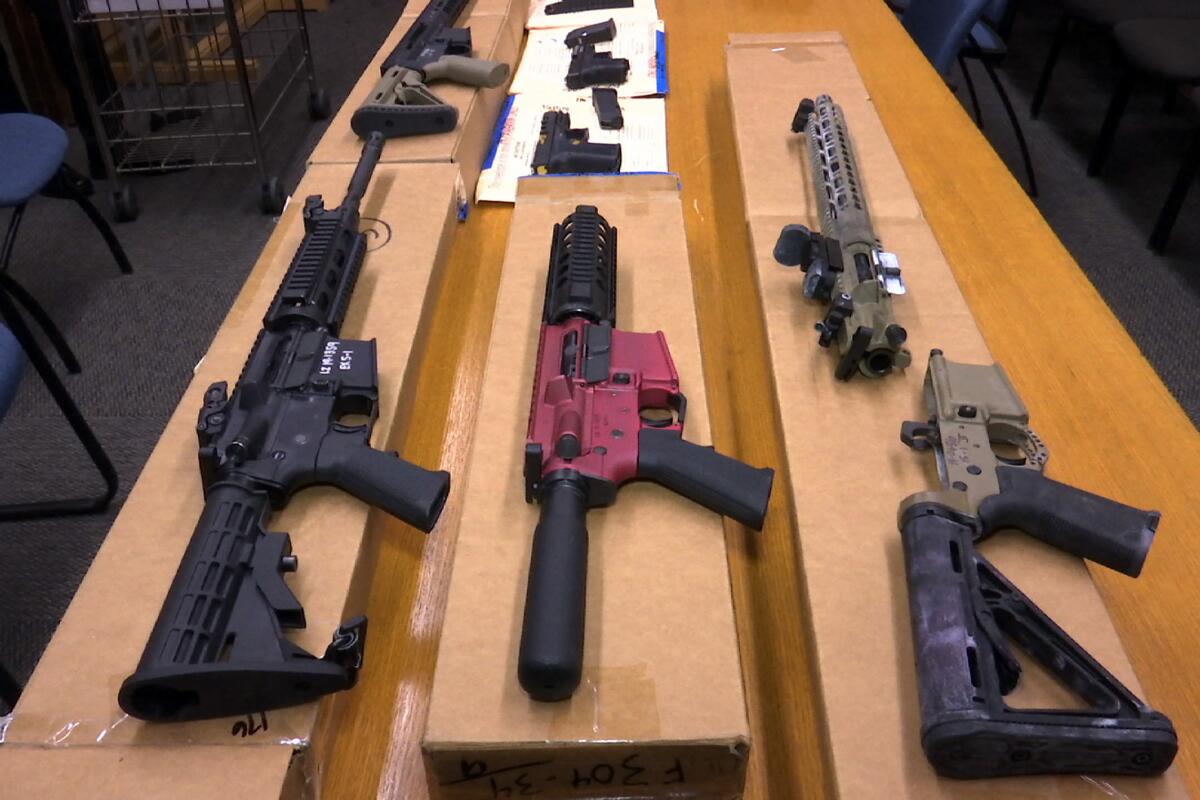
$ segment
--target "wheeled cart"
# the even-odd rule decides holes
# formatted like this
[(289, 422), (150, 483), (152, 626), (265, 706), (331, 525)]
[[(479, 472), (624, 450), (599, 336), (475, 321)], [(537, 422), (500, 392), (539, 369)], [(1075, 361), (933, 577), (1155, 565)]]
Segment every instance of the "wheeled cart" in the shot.
[(331, 113), (328, 95), (318, 87), (310, 47), (303, 0), (60, 0), (78, 70), (85, 77), (83, 88), (107, 176), (114, 184), (112, 199), (117, 221), (134, 220), (140, 211), (132, 188), (120, 176), (193, 167), (256, 165), (260, 184), (260, 207), (264, 213), (280, 213), (287, 198), (278, 177), (267, 167), (264, 140), (268, 124), (300, 76), (308, 82), (308, 109), (312, 119), (324, 119)]

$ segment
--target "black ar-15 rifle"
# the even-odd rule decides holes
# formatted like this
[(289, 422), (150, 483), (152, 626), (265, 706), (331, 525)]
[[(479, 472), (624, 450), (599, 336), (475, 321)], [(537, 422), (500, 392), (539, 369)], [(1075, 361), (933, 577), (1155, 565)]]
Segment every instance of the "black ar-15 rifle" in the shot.
[[(305, 628), (304, 609), (283, 578), (299, 566), (287, 533), (267, 531), (264, 526), (271, 511), (285, 506), (295, 492), (314, 484), (330, 484), (423, 530), (433, 529), (449, 490), (448, 472), (430, 472), (369, 445), (378, 406), (375, 342), (340, 339), (339, 333), (364, 257), (367, 237), (359, 231), (359, 207), (382, 149), (383, 139), (375, 134), (368, 140), (341, 207), (325, 210), (320, 195), (307, 198), (304, 210), (305, 236), (264, 319), (263, 326), (231, 397), (223, 381), (208, 388), (197, 426), (205, 506), (135, 673), (123, 681), (118, 697), (121, 708), (136, 718), (160, 721), (202, 719), (296, 705), (354, 685), (363, 657), (367, 619), (358, 616), (341, 626), (321, 659), (287, 640), (282, 628)], [(355, 425), (353, 415), (367, 418)]]

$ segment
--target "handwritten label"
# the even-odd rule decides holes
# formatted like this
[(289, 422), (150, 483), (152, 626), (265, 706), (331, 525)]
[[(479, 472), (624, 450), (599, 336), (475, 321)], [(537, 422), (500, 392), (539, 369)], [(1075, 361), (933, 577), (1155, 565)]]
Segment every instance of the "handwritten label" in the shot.
[(233, 724), (231, 731), (232, 736), (245, 738), (261, 732), (266, 732), (269, 728), (267, 717), (264, 711), (256, 714), (247, 714), (244, 719), (240, 719)]
[(683, 761), (677, 757), (663, 763), (655, 763), (636, 752), (623, 757), (600, 761), (563, 763), (550, 759), (531, 761), (500, 767), (491, 767), (481, 759), (461, 759), (459, 766), (459, 776), (442, 782), (442, 785), (474, 784), (484, 788), (483, 796), (498, 800), (543, 795), (556, 796), (573, 795), (584, 797), (597, 796), (596, 792), (606, 787), (657, 788), (688, 783)]

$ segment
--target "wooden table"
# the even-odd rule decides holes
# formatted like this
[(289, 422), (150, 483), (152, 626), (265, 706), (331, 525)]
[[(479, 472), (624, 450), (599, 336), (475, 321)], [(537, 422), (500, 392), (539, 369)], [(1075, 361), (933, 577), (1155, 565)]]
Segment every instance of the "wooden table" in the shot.
[[(736, 0), (702, 4), (658, 0), (668, 31), (671, 95), (667, 104), (670, 165), (681, 176), (688, 241), (695, 283), (716, 445), (753, 463), (783, 463), (741, 193), (726, 84), (723, 47), (730, 32), (841, 31), (849, 45), (927, 216), (996, 359), (1004, 364), (1054, 453), (1050, 476), (1164, 513), (1160, 534), (1143, 576), (1137, 582), (1098, 568), (1094, 573), (1152, 704), (1172, 715), (1183, 744), (1177, 762), (1193, 792), (1200, 796), (1200, 683), (1197, 676), (1196, 580), (1200, 570), (1200, 436), (1006, 168), (880, 0)], [(410, 800), (426, 796), (419, 744), (425, 718), (454, 540), (451, 524), (425, 543), (380, 518), (383, 528), (368, 612), (372, 620), (371, 665), (357, 689), (345, 696), (348, 716), (333, 743), (323, 785), (329, 798), (389, 797)], [(776, 492), (766, 531), (756, 540), (730, 529), (728, 541), (754, 742), (747, 798), (813, 798), (823, 796), (829, 778), (812, 687), (812, 660), (789, 496)], [(419, 377), (419, 406), (402, 447), (409, 458), (461, 472), (467, 458), (511, 208), (476, 206), (457, 236)]]

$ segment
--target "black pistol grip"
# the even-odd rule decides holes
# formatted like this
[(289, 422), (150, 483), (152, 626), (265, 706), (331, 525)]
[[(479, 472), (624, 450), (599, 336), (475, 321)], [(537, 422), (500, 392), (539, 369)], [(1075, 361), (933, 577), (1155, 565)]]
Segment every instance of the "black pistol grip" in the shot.
[(365, 444), (349, 445), (336, 434), (330, 434), (319, 452), (317, 466), (318, 482), (332, 484), (370, 505), (375, 506), (428, 534), (435, 526), (449, 493), (451, 476), (445, 471), (430, 471), (402, 459), (396, 453), (377, 450)]
[(639, 434), (638, 477), (654, 481), (719, 514), (729, 517), (750, 528), (762, 530), (773, 483), (774, 470), (769, 468), (755, 468), (703, 446), (683, 440), (677, 431), (643, 427)]
[(997, 471), (1001, 492), (980, 502), (979, 513), (984, 535), (1006, 528), (1016, 528), (1057, 548), (1134, 577), (1140, 573), (1153, 540), (1160, 516), (1158, 512), (1137, 509), (1048, 478), (1035, 470), (1012, 466), (1000, 466)]
[(289, 562), (294, 569), (287, 534), (263, 531), (262, 522), (271, 505), (265, 493), (230, 484), (217, 484), (212, 489), (135, 672), (121, 685), (117, 700), (122, 709), (136, 718), (153, 721), (176, 721), (215, 718), (257, 709), (268, 710), (306, 702), (353, 685), (356, 670), (309, 655), (283, 638), (283, 628), (304, 628), (304, 611), (282, 578)]
[(533, 700), (547, 702), (569, 699), (579, 684), (582, 674), (586, 599), (588, 536), (586, 525), (587, 487), (581, 478), (567, 477), (548, 482), (542, 490), (540, 520), (534, 532), (518, 664), (518, 680)]

